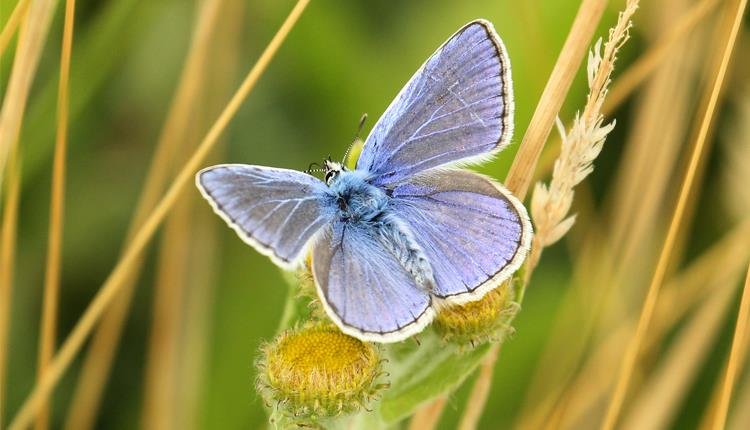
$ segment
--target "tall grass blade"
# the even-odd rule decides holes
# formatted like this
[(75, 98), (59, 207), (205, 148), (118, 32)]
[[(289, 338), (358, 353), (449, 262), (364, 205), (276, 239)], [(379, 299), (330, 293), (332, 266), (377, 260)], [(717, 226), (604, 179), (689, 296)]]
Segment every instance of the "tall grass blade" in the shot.
[[(16, 145), (20, 132), (30, 88), (34, 78), (54, 12), (57, 0), (33, 0), (30, 5), (20, 29), (17, 49), (13, 64), (9, 82), (0, 113), (0, 186), (2, 182), (6, 163), (12, 147)], [(0, 187), (0, 197), (2, 194), (2, 187)]]
[(121, 290), (124, 281), (128, 279), (131, 265), (137, 262), (141, 252), (149, 242), (185, 187), (192, 182), (193, 176), (216, 143), (230, 121), (255, 85), (286, 37), (294, 26), (310, 0), (299, 0), (291, 12), (249, 73), (239, 88), (189, 160), (182, 168), (172, 184), (139, 230), (110, 275), (83, 314), (53, 360), (50, 371), (44, 379), (36, 385), (10, 426), (10, 430), (19, 430), (25, 428), (32, 420), (42, 401), (48, 397), (52, 389), (80, 350), (84, 342), (106, 309)]
[(703, 150), (719, 97), (723, 82), (747, 1), (739, 0), (730, 32), (721, 58), (716, 76), (711, 86), (710, 94), (703, 117), (700, 123), (700, 128), (680, 192), (679, 199), (672, 218), (665, 242), (644, 303), (635, 335), (629, 344), (627, 351), (622, 363), (614, 392), (608, 407), (602, 427), (607, 430), (613, 429), (616, 424), (626, 396), (629, 383), (636, 365), (642, 341), (646, 334), (652, 318), (661, 285), (671, 258), (674, 243), (682, 222), (687, 200), (693, 185), (693, 181), (697, 167), (703, 155)]
[[(63, 236), (64, 202), (68, 121), (69, 77), (73, 37), (73, 31), (75, 12), (75, 0), (66, 0), (60, 67), (56, 141), (52, 177), (52, 187), (50, 208), (49, 237), (41, 322), (41, 330), (39, 342), (38, 371), (37, 378), (41, 381), (52, 357), (55, 348), (60, 282), (61, 251)], [(49, 405), (43, 404), (35, 428), (41, 430), (49, 429), (50, 411)]]
[[(194, 33), (179, 83), (163, 129), (158, 141), (153, 159), (126, 238), (126, 245), (131, 243), (135, 234), (157, 202), (175, 167), (174, 159), (180, 151), (189, 151), (185, 137), (191, 114), (199, 104), (198, 92), (203, 68), (210, 50), (210, 40), (217, 22), (222, 1), (211, 0), (203, 2), (197, 13)], [(131, 268), (129, 278), (125, 281), (118, 298), (97, 329), (85, 358), (82, 372), (66, 419), (65, 428), (71, 430), (85, 430), (93, 427), (103, 392), (129, 310), (142, 262), (140, 258)]]
[(19, 0), (16, 4), (13, 11), (0, 32), (0, 58), (10, 42), (27, 10), (31, 0)]
[(7, 190), (3, 207), (2, 223), (0, 227), (0, 428), (4, 420), (7, 367), (9, 347), (10, 317), (12, 310), (11, 305), (13, 288), (19, 202), (20, 198), (21, 161), (17, 149), (13, 149), (8, 164), (8, 179), (5, 184)]
[(721, 430), (725, 428), (728, 413), (736, 378), (742, 367), (748, 348), (748, 334), (747, 329), (750, 316), (750, 264), (748, 268), (745, 281), (731, 349), (717, 410), (714, 413), (714, 417), (713, 430)]

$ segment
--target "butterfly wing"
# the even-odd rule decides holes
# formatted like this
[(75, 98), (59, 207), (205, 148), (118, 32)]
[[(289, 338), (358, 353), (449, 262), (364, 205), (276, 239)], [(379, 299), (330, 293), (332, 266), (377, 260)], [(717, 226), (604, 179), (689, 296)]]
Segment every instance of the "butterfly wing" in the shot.
[(392, 202), (395, 213), (408, 224), (417, 243), (421, 246), (432, 266), (436, 285), (432, 293), (437, 297), (456, 303), (477, 300), (517, 270), (525, 258), (529, 248), (532, 235), (532, 229), (526, 210), (521, 203), (502, 186), (490, 179), (476, 173), (460, 170), (439, 169), (431, 172), (426, 172), (399, 184), (394, 188)]
[(335, 221), (324, 229), (321, 238), (313, 247), (312, 269), (319, 296), (322, 300), (327, 313), (345, 333), (366, 341), (387, 342), (399, 341), (419, 332), (432, 320), (431, 298), (428, 292), (419, 288), (411, 276), (375, 237), (372, 231), (358, 224)]
[(274, 262), (283, 267), (290, 268), (299, 260), (303, 250), (317, 232), (334, 217), (333, 210), (325, 204), (326, 186), (319, 180), (309, 175), (291, 170), (247, 165), (227, 164), (214, 166), (201, 170), (196, 176), (196, 184), (213, 208), (237, 233), (241, 239), (262, 253), (271, 257)]
[(423, 170), (456, 161), (475, 161), (502, 149), (509, 143), (512, 133), (513, 102), (510, 64), (505, 48), (490, 22), (478, 20), (465, 25), (431, 56), (409, 81), (376, 124), (367, 139), (356, 167), (374, 174), (373, 183), (377, 185), (392, 184)]

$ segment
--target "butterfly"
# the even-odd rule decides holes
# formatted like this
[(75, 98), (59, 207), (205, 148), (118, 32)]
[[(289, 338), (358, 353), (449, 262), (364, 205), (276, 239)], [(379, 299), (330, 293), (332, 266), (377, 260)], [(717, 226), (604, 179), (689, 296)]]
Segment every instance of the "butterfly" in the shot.
[(323, 161), (324, 180), (296, 170), (237, 164), (224, 164), (205, 168), (196, 174), (196, 185), (215, 211), (247, 243), (285, 269), (296, 269), (311, 251), (310, 269), (325, 312), (344, 332), (361, 340), (385, 343), (401, 341), (425, 329), (442, 305), (476, 301), (510, 277), (520, 266), (528, 253), (533, 230), (523, 204), (498, 182), (457, 166), (486, 161), (510, 143), (513, 127), (513, 97), (511, 71), (506, 49), (490, 22), (476, 19), (459, 29), (415, 73), (371, 130), (353, 170), (329, 158)]

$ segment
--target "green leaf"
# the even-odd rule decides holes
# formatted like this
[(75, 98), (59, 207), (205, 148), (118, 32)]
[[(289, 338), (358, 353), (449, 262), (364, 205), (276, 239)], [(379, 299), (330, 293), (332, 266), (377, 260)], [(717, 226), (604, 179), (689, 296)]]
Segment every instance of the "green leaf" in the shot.
[(390, 362), (388, 369), (391, 373), (391, 388), (385, 391), (378, 409), (380, 415), (385, 423), (393, 424), (411, 415), (422, 404), (449, 393), (456, 389), (477, 367), (490, 348), (489, 342), (470, 350), (462, 351), (456, 346), (444, 343), (433, 330), (429, 329), (419, 336), (421, 345), (407, 349), (397, 346), (393, 347), (389, 358)]

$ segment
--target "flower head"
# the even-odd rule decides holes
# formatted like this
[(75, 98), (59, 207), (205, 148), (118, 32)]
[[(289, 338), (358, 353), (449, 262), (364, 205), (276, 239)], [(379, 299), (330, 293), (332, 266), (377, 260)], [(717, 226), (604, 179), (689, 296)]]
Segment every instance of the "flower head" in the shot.
[(336, 327), (327, 323), (311, 322), (300, 327), (286, 331), (264, 347), (259, 364), (259, 374), (258, 389), (270, 406), (280, 408), (287, 415), (303, 419), (315, 419), (353, 412), (364, 407), (386, 385), (376, 382), (381, 373), (381, 361), (376, 347), (343, 333)]
[(480, 300), (460, 305), (454, 305), (441, 309), (434, 322), (435, 327), (445, 340), (462, 346), (469, 345), (473, 346), (477, 344), (492, 340), (498, 340), (511, 329), (510, 322), (517, 311), (518, 306), (513, 300), (512, 288), (510, 282), (505, 282), (489, 292)]

